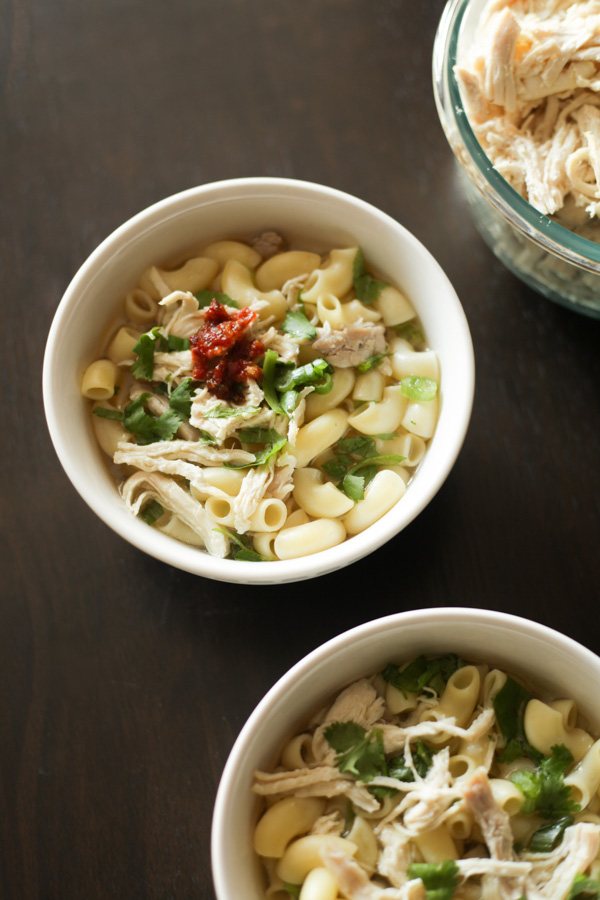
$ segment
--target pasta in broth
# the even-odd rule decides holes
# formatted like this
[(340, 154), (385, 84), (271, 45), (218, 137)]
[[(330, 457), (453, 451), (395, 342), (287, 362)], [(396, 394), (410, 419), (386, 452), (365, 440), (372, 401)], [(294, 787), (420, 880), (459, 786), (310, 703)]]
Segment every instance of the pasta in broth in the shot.
[(547, 702), (502, 670), (467, 663), (451, 654), (433, 660), (423, 656), (401, 667), (390, 663), (381, 673), (352, 683), (284, 747), (275, 772), (256, 772), (253, 789), (266, 803), (254, 831), (254, 848), (264, 864), (268, 883), (265, 896), (274, 900), (337, 900), (521, 900), (571, 900), (576, 897), (597, 897), (600, 890), (600, 745), (579, 722), (575, 703), (567, 698)]
[(371, 276), (359, 247), (337, 248), (325, 254), (286, 247), (282, 237), (270, 231), (250, 242), (218, 240), (174, 268), (150, 267), (124, 299), (123, 316), (100, 357), (89, 365), (82, 378), (81, 393), (93, 402), (93, 424), (100, 446), (118, 467), (119, 490), (131, 512), (168, 535), (221, 557), (254, 560), (290, 559), (327, 549), (370, 526), (401, 499), (434, 431), (438, 412), (439, 365), (435, 352), (428, 348), (410, 300), (396, 287)]

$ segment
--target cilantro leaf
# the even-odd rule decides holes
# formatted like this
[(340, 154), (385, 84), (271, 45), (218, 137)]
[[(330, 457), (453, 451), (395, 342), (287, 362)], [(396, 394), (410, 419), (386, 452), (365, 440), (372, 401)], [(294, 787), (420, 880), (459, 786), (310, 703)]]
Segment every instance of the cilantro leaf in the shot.
[(211, 444), (217, 444), (218, 442), (215, 437), (205, 430), (199, 429), (200, 438), (203, 442)]
[(575, 900), (575, 898), (588, 898), (588, 900), (599, 900), (600, 896), (600, 881), (594, 878), (588, 877), (579, 872), (575, 877), (566, 900)]
[(349, 721), (347, 722), (334, 722), (325, 729), (324, 733), (325, 737), (337, 754), (336, 759), (336, 764), (340, 772), (348, 772), (353, 775), (359, 780), (367, 782), (380, 775), (387, 774), (387, 769), (383, 745), (382, 733), (379, 729), (374, 729), (367, 733), (364, 728), (357, 723)]
[(186, 378), (173, 390), (170, 396), (169, 403), (170, 408), (178, 414), (182, 420), (189, 420), (191, 414), (192, 398), (195, 389), (192, 385), (192, 378)]
[(570, 815), (580, 809), (580, 805), (573, 801), (570, 787), (564, 784), (564, 774), (573, 762), (573, 756), (564, 743), (551, 747), (551, 755), (543, 758), (535, 771), (518, 771), (511, 774), (510, 779), (521, 791), (525, 798), (521, 813), (527, 815), (535, 812), (543, 818), (554, 820)]
[(274, 429), (270, 429), (259, 427), (251, 427), (240, 430), (237, 434), (239, 440), (245, 443), (260, 443), (264, 444), (278, 442), (283, 436)]
[(218, 404), (217, 406), (213, 407), (203, 414), (203, 418), (232, 418), (241, 417), (239, 418), (249, 417), (260, 412), (260, 407), (254, 407), (245, 406), (235, 407), (228, 407), (223, 404)]
[(363, 374), (379, 366), (384, 359), (393, 355), (392, 353), (378, 353), (370, 356), (362, 362), (358, 364), (356, 368), (359, 373)]
[(198, 303), (198, 308), (201, 309), (208, 307), (214, 298), (218, 302), (224, 305), (235, 308), (239, 308), (239, 303), (226, 294), (208, 290), (201, 290), (194, 293), (194, 296)]
[(405, 697), (410, 693), (420, 693), (425, 686), (431, 687), (438, 695), (442, 693), (449, 678), (456, 670), (465, 664), (456, 654), (451, 653), (438, 658), (430, 659), (422, 655), (417, 658), (402, 669), (395, 665), (389, 663), (382, 673), (385, 680), (402, 692)]
[(143, 405), (152, 395), (144, 392), (126, 407), (123, 416), (124, 427), (135, 436), (137, 443), (143, 445), (164, 440), (172, 440), (182, 422), (188, 419), (191, 411), (193, 388), (191, 379), (186, 377), (172, 393), (169, 399), (169, 408), (162, 414), (156, 417), (148, 414)]
[(451, 900), (459, 882), (459, 868), (454, 860), (446, 860), (440, 864), (416, 863), (409, 865), (407, 872), (409, 879), (421, 878), (426, 891), (426, 900)]
[(364, 498), (364, 489), (374, 476), (379, 465), (398, 465), (406, 458), (396, 454), (378, 455), (373, 437), (364, 435), (357, 435), (340, 439), (333, 449), (334, 456), (323, 465), (323, 470), (336, 482), (336, 486), (352, 500), (357, 501)]
[(305, 338), (309, 340), (313, 340), (317, 334), (316, 328), (310, 322), (304, 313), (298, 310), (288, 312), (281, 326), (281, 330), (302, 339)]
[(285, 890), (294, 900), (298, 900), (300, 896), (301, 885), (295, 885), (291, 883), (286, 882), (282, 882), (283, 890)]
[(233, 545), (229, 558), (237, 560), (257, 562), (258, 561), (269, 561), (254, 549), (251, 538), (246, 535), (241, 535), (223, 527), (212, 529), (221, 533), (230, 539)]
[(528, 756), (538, 763), (544, 756), (533, 748), (526, 740), (523, 723), (524, 710), (531, 697), (529, 691), (509, 677), (493, 699), (493, 704), (497, 722), (503, 736), (507, 742), (506, 747), (496, 756), (499, 762), (509, 763), (523, 756)]
[(143, 404), (151, 395), (147, 393), (143, 393), (126, 407), (124, 413), (124, 424), (126, 429), (136, 436), (137, 443), (143, 445), (165, 440), (171, 440), (181, 425), (181, 416), (175, 411), (170, 409), (158, 417), (150, 416), (145, 410)]
[(385, 282), (376, 280), (367, 272), (365, 262), (364, 255), (362, 249), (358, 248), (354, 259), (353, 268), (353, 280), (355, 292), (358, 299), (366, 305), (371, 305), (379, 296), (382, 290), (389, 285)]
[(131, 373), (134, 377), (142, 380), (151, 381), (153, 376), (154, 362), (154, 354), (160, 334), (160, 326), (155, 326), (148, 332), (141, 335), (134, 347), (133, 351), (137, 354), (137, 358), (130, 368)]
[(123, 412), (116, 409), (110, 409), (102, 407), (95, 407), (92, 412), (96, 416), (117, 421), (123, 421), (124, 416)]
[(190, 348), (189, 339), (171, 335), (166, 336), (161, 333), (160, 326), (154, 326), (150, 331), (141, 335), (133, 349), (137, 357), (130, 369), (133, 376), (141, 380), (152, 381), (153, 377), (155, 351), (170, 352), (185, 350)]
[(287, 437), (278, 434), (275, 430), (273, 433), (277, 435), (278, 439), (271, 443), (267, 443), (262, 449), (255, 453), (255, 457), (253, 461), (248, 463), (228, 463), (224, 464), (224, 468), (237, 469), (243, 469), (264, 464), (284, 447), (287, 442)]
[(406, 322), (392, 327), (395, 333), (411, 344), (416, 349), (421, 349), (425, 344), (424, 334), (411, 322)]
[(338, 486), (348, 498), (356, 502), (364, 499), (365, 480), (366, 476), (360, 476), (352, 474), (348, 472), (343, 477), (340, 484)]
[[(434, 753), (421, 739), (418, 739), (416, 748), (412, 751), (413, 766), (421, 777), (425, 776), (431, 765)], [(412, 770), (406, 763), (404, 753), (393, 757), (387, 763), (389, 776), (404, 782), (414, 782), (414, 775)]]
[(166, 339), (162, 338), (159, 349), (169, 352), (177, 352), (191, 349), (190, 348), (190, 343), (189, 338), (180, 337), (176, 335), (169, 334)]
[(550, 852), (558, 846), (561, 842), (566, 828), (573, 824), (574, 820), (573, 816), (568, 815), (540, 827), (532, 836), (529, 843), (529, 849), (533, 852), (545, 853)]

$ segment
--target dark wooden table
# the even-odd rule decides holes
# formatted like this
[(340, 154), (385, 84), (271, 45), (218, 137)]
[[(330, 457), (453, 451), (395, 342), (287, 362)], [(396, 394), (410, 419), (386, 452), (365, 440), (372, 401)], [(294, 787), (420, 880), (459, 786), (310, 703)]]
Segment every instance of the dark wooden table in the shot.
[[(410, 608), (450, 605), (495, 608), (537, 619), (600, 651), (600, 412), (598, 406), (600, 324), (552, 304), (525, 287), (497, 262), (475, 231), (455, 178), (454, 163), (435, 112), (430, 73), (431, 50), (444, 0), (101, 0), (1, 0), (0, 9), (2, 236), (2, 416), (4, 456), (1, 499), (2, 595), (0, 606), (0, 897), (10, 899), (213, 898), (209, 851), (211, 812), (218, 780), (232, 743), (254, 705), (285, 670), (321, 642), (362, 621)], [(145, 556), (98, 521), (70, 485), (51, 447), (42, 408), (41, 369), (46, 335), (59, 300), (73, 274), (98, 243), (125, 219), (164, 196), (200, 183), (249, 174), (309, 179), (354, 193), (400, 220), (433, 252), (454, 284), (467, 313), (476, 351), (477, 385), (472, 424), (461, 456), (443, 489), (418, 519), (386, 547), (347, 570), (296, 586), (247, 588), (195, 578)]]

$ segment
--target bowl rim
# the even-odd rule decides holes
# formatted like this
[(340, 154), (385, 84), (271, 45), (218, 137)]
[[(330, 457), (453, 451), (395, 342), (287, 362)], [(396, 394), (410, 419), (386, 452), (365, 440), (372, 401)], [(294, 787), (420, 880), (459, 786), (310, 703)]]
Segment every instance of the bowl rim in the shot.
[[(576, 640), (538, 621), (498, 610), (455, 606), (443, 606), (414, 609), (376, 618), (353, 627), (331, 638), (308, 653), (286, 671), (272, 686), (253, 709), (237, 736), (224, 765), (215, 798), (211, 831), (211, 859), (214, 885), (218, 900), (230, 900), (228, 889), (229, 874), (228, 857), (228, 808), (237, 773), (241, 768), (262, 720), (282, 703), (288, 691), (306, 674), (316, 669), (328, 659), (353, 648), (357, 651), (361, 644), (389, 630), (422, 626), (440, 628), (446, 623), (518, 629), (523, 636), (542, 642), (549, 642), (555, 650), (560, 650), (566, 655), (576, 655), (600, 677), (600, 657)], [(297, 716), (299, 720), (311, 710), (302, 709)]]
[(457, 132), (462, 142), (462, 148), (475, 168), (475, 172), (461, 162), (451, 141), (449, 142), (466, 175), (501, 215), (515, 228), (545, 250), (571, 264), (596, 274), (600, 274), (600, 245), (566, 228), (537, 210), (510, 185), (494, 167), (477, 140), (466, 115), (454, 70), (456, 64), (459, 36), (464, 17), (471, 0), (448, 0), (441, 17), (434, 41), (432, 69), (435, 100), (440, 120), (444, 124), (447, 137), (449, 127)]
[[(321, 576), (351, 564), (384, 545), (417, 516), (433, 498), (447, 478), (461, 450), (471, 418), (475, 384), (475, 364), (472, 340), (464, 309), (446, 274), (427, 248), (406, 227), (370, 203), (338, 189), (303, 180), (277, 177), (253, 176), (220, 180), (195, 186), (161, 199), (132, 216), (107, 236), (84, 261), (68, 285), (58, 305), (49, 331), (44, 356), (42, 381), (45, 416), (53, 445), (63, 468), (74, 487), (90, 508), (117, 534), (152, 557), (189, 573), (219, 581), (250, 584), (288, 583)], [(233, 196), (234, 191), (251, 197), (288, 195), (291, 199), (305, 197), (322, 200), (329, 197), (350, 205), (402, 233), (405, 241), (423, 254), (448, 286), (447, 301), (459, 339), (463, 361), (464, 380), (460, 416), (456, 417), (452, 437), (445, 450), (443, 464), (438, 467), (419, 499), (397, 525), (389, 516), (357, 535), (330, 549), (297, 559), (255, 562), (220, 559), (154, 531), (128, 513), (126, 517), (115, 516), (114, 511), (89, 492), (86, 476), (75, 466), (59, 420), (53, 388), (53, 374), (58, 362), (56, 356), (57, 343), (81, 290), (93, 277), (93, 273), (109, 262), (113, 253), (121, 252), (153, 228), (197, 205), (206, 205)]]

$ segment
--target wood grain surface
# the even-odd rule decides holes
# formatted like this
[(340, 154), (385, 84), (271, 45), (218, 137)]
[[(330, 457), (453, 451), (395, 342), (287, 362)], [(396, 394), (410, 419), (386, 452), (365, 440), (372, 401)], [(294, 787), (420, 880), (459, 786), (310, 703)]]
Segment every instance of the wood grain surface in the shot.
[[(212, 807), (220, 774), (236, 735), (256, 703), (284, 671), (319, 643), (360, 622), (404, 609), (448, 605), (494, 608), (540, 620), (600, 653), (600, 412), (598, 406), (600, 324), (554, 305), (518, 282), (494, 257), (476, 233), (457, 182), (454, 161), (437, 118), (431, 84), (431, 52), (442, 0), (101, 0), (0, 0), (1, 305), (3, 454), (1, 503), (2, 595), (0, 606), (0, 897), (10, 900), (213, 898), (209, 848)], [(90, 511), (61, 470), (46, 429), (41, 394), (41, 368), (46, 337), (61, 295), (85, 257), (120, 223), (159, 198), (200, 183), (249, 174), (308, 179), (348, 191), (388, 212), (414, 233), (440, 261), (463, 302), (476, 347), (477, 383), (473, 419), (462, 454), (442, 490), (418, 519), (386, 547), (344, 571), (294, 586), (247, 588), (199, 579), (147, 557), (114, 534)]]

